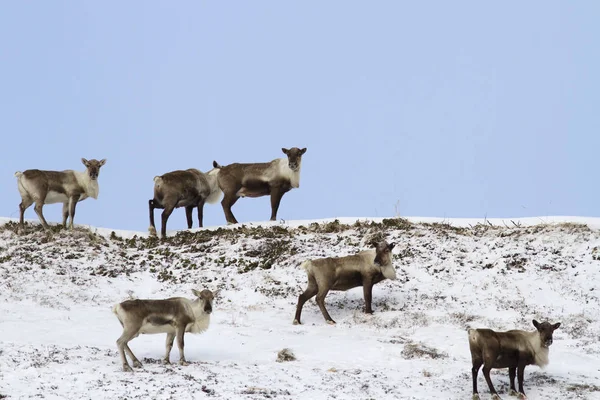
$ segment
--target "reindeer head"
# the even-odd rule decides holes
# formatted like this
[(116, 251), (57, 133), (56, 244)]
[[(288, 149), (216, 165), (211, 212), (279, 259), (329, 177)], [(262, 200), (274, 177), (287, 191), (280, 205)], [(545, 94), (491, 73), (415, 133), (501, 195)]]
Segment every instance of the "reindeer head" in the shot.
[(393, 265), (392, 260), (392, 250), (396, 244), (392, 243), (388, 244), (384, 239), (380, 241), (373, 241), (372, 244), (375, 248), (376, 252), (374, 263), (377, 266), (381, 267), (381, 271), (385, 278), (394, 280), (396, 277), (396, 271)]
[(540, 342), (542, 347), (547, 348), (553, 343), (553, 333), (562, 323), (551, 324), (547, 321), (540, 323), (534, 319), (532, 322), (538, 332), (540, 336)]
[(297, 171), (300, 168), (302, 155), (308, 150), (305, 148), (300, 149), (295, 147), (288, 149), (282, 148), (283, 153), (287, 155), (289, 168), (293, 171)]
[(197, 289), (192, 289), (192, 293), (197, 297), (199, 301), (203, 303), (203, 307), (202, 308), (205, 313), (208, 314), (212, 313), (212, 304), (214, 297), (218, 294), (220, 290), (215, 291), (215, 293), (207, 289), (201, 291), (195, 290)]
[(106, 160), (107, 159), (103, 159), (99, 161), (94, 159), (88, 160), (84, 158), (82, 158), (82, 162), (86, 167), (91, 180), (96, 180), (98, 177), (100, 168), (105, 164)]

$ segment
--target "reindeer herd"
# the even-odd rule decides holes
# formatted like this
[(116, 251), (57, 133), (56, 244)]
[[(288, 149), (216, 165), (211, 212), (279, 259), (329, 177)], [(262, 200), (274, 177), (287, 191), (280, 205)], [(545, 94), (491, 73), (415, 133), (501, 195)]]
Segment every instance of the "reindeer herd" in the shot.
[[(197, 169), (177, 170), (154, 177), (154, 196), (149, 201), (150, 235), (157, 235), (154, 220), (154, 209), (161, 209), (161, 238), (166, 238), (167, 221), (175, 208), (185, 207), (188, 229), (193, 226), (193, 209), (197, 208), (199, 227), (203, 227), (203, 210), (205, 203), (215, 204), (223, 194), (221, 203), (227, 224), (238, 223), (231, 209), (240, 197), (260, 197), (269, 195), (271, 199), (271, 221), (275, 221), (283, 195), (294, 188), (299, 188), (301, 163), (306, 148), (281, 148), (286, 157), (263, 163), (233, 163), (223, 167), (213, 160), (213, 168), (205, 173)], [(181, 297), (153, 300), (127, 300), (115, 305), (112, 309), (124, 329), (117, 342), (123, 371), (132, 371), (125, 354), (129, 355), (136, 369), (142, 366), (128, 346), (129, 341), (141, 334), (167, 333), (164, 362), (169, 363), (173, 341), (177, 339), (181, 365), (189, 365), (184, 355), (184, 332), (201, 333), (208, 329), (213, 300), (218, 293), (205, 289), (201, 291), (193, 290), (194, 300)], [(498, 332), (488, 329), (469, 329), (467, 333), (472, 362), (473, 399), (478, 399), (477, 376), (481, 366), (493, 399), (500, 399), (491, 381), (490, 372), (492, 368), (509, 368), (510, 394), (525, 398), (523, 386), (524, 370), (527, 365), (545, 366), (548, 362), (548, 354), (554, 332), (561, 324), (533, 321), (534, 331), (513, 330)], [(392, 262), (393, 244), (382, 240), (371, 242), (373, 249), (362, 251), (354, 255), (306, 260), (300, 265), (307, 273), (307, 288), (299, 296), (293, 323), (299, 325), (303, 306), (313, 296), (327, 324), (336, 324), (325, 307), (325, 298), (330, 290), (345, 291), (362, 285), (365, 304), (364, 313), (372, 313), (372, 287), (385, 279), (396, 280), (396, 271)], [(97, 200), (99, 192), (98, 179), (100, 169), (107, 161), (81, 158), (86, 171), (54, 171), (31, 169), (15, 173), (22, 201), (19, 205), (20, 215), (20, 229), (24, 230), (24, 212), (32, 205), (42, 225), (46, 230), (50, 229), (42, 212), (44, 204), (63, 203), (63, 226), (72, 229), (77, 203), (90, 197)], [(518, 377), (518, 393), (515, 385), (515, 377)]]

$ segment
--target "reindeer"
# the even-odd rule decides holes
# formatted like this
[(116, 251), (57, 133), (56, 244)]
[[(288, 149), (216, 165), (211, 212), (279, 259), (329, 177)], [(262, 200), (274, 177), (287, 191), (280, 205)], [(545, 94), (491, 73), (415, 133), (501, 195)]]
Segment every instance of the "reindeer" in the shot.
[(188, 365), (184, 355), (184, 332), (199, 334), (207, 330), (209, 326), (213, 300), (220, 290), (214, 293), (207, 289), (199, 291), (192, 288), (192, 292), (196, 298), (192, 300), (181, 297), (153, 300), (127, 300), (113, 306), (112, 311), (117, 317), (123, 328), (122, 334), (117, 341), (119, 351), (124, 371), (133, 371), (126, 359), (125, 352), (129, 355), (135, 368), (139, 368), (143, 366), (128, 346), (128, 342), (140, 334), (152, 334), (167, 333), (166, 342), (166, 353), (164, 359), (164, 364), (170, 364), (170, 353), (176, 336), (180, 355), (180, 365)]
[[(548, 322), (540, 323), (534, 319), (532, 322), (537, 331), (512, 330), (504, 332), (496, 332), (490, 329), (468, 329), (468, 337), (472, 361), (473, 400), (480, 400), (477, 388), (477, 378), (479, 369), (483, 364), (483, 374), (492, 394), (492, 399), (500, 400), (500, 398), (493, 385), (490, 376), (491, 368), (509, 368), (510, 395), (517, 396), (522, 399), (526, 398), (523, 387), (524, 370), (527, 365), (536, 365), (543, 367), (548, 364), (549, 347), (553, 342), (553, 332), (561, 325), (560, 323), (552, 324)], [(515, 375), (518, 375), (519, 393), (517, 394), (515, 386)]]
[(22, 199), (19, 206), (20, 212), (20, 227), (24, 229), (24, 211), (35, 202), (35, 210), (43, 227), (47, 230), (51, 229), (45, 220), (42, 210), (44, 204), (63, 203), (63, 226), (67, 228), (67, 220), (70, 216), (69, 228), (73, 230), (73, 221), (77, 203), (90, 197), (97, 200), (99, 192), (98, 179), (100, 168), (105, 164), (106, 158), (99, 161), (93, 159), (88, 161), (82, 157), (81, 162), (85, 165), (86, 170), (81, 172), (72, 170), (58, 171), (52, 171), (33, 169), (26, 170), (22, 172), (18, 171), (15, 173), (18, 183), (18, 189)]
[(214, 165), (221, 167), (218, 177), (219, 185), (224, 194), (221, 204), (228, 224), (234, 224), (238, 222), (230, 209), (240, 197), (260, 197), (270, 195), (272, 212), (270, 220), (275, 221), (280, 202), (284, 194), (294, 188), (299, 188), (301, 163), (302, 155), (306, 152), (306, 148), (301, 149), (294, 147), (290, 149), (282, 148), (282, 151), (288, 158), (279, 158), (266, 163), (234, 163), (222, 167), (214, 160)]
[(216, 163), (212, 163), (215, 167), (206, 173), (204, 173), (196, 169), (176, 170), (154, 178), (154, 198), (149, 201), (149, 206), (150, 224), (149, 231), (151, 236), (156, 236), (156, 230), (154, 220), (154, 208), (164, 209), (161, 216), (161, 237), (166, 238), (166, 225), (169, 217), (175, 208), (185, 207), (188, 229), (191, 229), (193, 224), (192, 215), (194, 207), (197, 207), (198, 213), (199, 227), (203, 227), (203, 208), (205, 203), (214, 204), (219, 200), (221, 193), (217, 179), (219, 168)]
[(363, 251), (356, 254), (342, 257), (330, 257), (304, 261), (301, 265), (307, 272), (308, 282), (307, 288), (299, 297), (293, 324), (300, 324), (300, 319), (303, 306), (307, 300), (316, 295), (316, 301), (327, 323), (332, 324), (336, 323), (331, 317), (325, 307), (324, 299), (330, 290), (344, 291), (359, 286), (363, 287), (365, 306), (365, 313), (373, 314), (371, 305), (372, 299), (372, 287), (385, 279), (396, 280), (396, 271), (392, 263), (392, 249), (396, 245), (383, 241), (373, 241), (372, 245), (376, 249)]

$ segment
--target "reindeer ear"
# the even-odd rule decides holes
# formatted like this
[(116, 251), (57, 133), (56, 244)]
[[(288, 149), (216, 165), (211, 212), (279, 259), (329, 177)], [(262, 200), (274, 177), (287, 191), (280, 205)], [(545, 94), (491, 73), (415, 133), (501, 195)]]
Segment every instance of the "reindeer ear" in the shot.
[(540, 326), (539, 322), (534, 319), (533, 321), (532, 319), (532, 322), (535, 328), (538, 329), (539, 329), (539, 324)]
[(282, 152), (287, 155), (288, 155), (289, 150), (285, 148), (282, 148)]
[(103, 167), (101, 166), (105, 165), (106, 161), (106, 159), (102, 159), (99, 163), (99, 167)]
[(195, 289), (192, 289), (192, 293), (195, 295), (193, 296), (200, 297), (198, 298), (202, 297), (201, 294), (201, 292)]
[(213, 168), (222, 168), (216, 161), (215, 159), (213, 162)]
[(88, 160), (84, 158), (81, 159), (81, 160), (83, 164), (87, 167), (88, 165)]
[(558, 323), (557, 323), (553, 325), (553, 330), (555, 330), (559, 328), (561, 324), (560, 322)]
[(303, 148), (300, 150), (300, 154), (302, 155), (306, 152), (307, 148)]
[(388, 247), (390, 251), (393, 250), (394, 246), (395, 248), (395, 242), (394, 244), (393, 242), (389, 244)]
[(221, 289), (218, 289), (213, 292), (213, 296), (216, 297), (221, 291)]

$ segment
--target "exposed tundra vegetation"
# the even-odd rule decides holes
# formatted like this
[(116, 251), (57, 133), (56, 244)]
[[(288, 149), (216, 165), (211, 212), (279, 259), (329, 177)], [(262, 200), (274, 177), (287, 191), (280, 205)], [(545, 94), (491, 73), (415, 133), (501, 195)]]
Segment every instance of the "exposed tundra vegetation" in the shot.
[[(0, 226), (0, 347), (0, 394), (9, 398), (51, 396), (66, 398), (110, 397), (115, 398), (190, 398), (194, 396), (253, 399), (338, 398), (386, 398), (447, 399), (471, 397), (471, 360), (466, 332), (467, 328), (530, 329), (532, 319), (560, 321), (546, 370), (528, 366), (524, 376), (529, 398), (592, 398), (598, 396), (600, 355), (600, 264), (595, 249), (600, 246), (600, 231), (579, 223), (550, 223), (527, 226), (516, 221), (505, 225), (484, 223), (461, 226), (450, 223), (414, 223), (402, 217), (376, 220), (312, 222), (292, 224), (236, 225), (214, 229), (182, 231), (161, 240), (146, 234), (77, 227), (72, 232), (52, 224), (48, 232), (39, 225), (28, 223), (24, 233), (18, 233), (18, 223), (10, 221)], [(220, 292), (215, 299), (210, 329), (198, 337), (186, 336), (185, 353), (190, 366), (163, 365), (164, 335), (145, 335), (129, 343), (144, 367), (124, 378), (115, 340), (123, 330), (110, 310), (115, 303), (132, 298), (163, 298), (184, 294), (197, 286)], [(335, 313), (337, 326), (326, 325), (314, 299), (305, 303), (301, 325), (291, 325), (299, 295), (306, 287), (306, 273), (299, 266), (306, 259), (349, 255), (368, 248), (373, 238), (383, 237), (396, 244), (392, 253), (398, 280), (384, 280), (373, 287), (373, 315), (365, 314), (362, 288), (327, 294), (327, 308)], [(507, 371), (491, 371), (498, 394), (505, 398), (510, 388)], [(294, 355), (295, 362), (277, 362), (281, 348)], [(478, 385), (487, 387), (481, 375)]]

